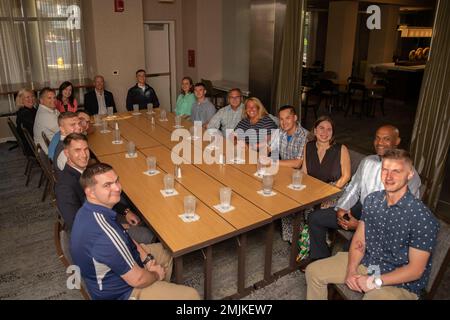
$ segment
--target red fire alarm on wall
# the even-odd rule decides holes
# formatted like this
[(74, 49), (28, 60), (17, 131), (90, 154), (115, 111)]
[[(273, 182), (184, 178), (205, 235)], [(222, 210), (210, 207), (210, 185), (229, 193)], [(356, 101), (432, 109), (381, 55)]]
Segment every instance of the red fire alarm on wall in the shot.
[(124, 0), (114, 0), (114, 8), (115, 12), (124, 12)]
[(188, 50), (188, 67), (195, 68), (195, 50)]

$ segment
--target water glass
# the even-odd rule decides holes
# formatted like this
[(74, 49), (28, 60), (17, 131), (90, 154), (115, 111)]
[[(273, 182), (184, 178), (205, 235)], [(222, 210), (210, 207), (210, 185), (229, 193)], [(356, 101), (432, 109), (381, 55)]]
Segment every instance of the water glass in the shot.
[(102, 120), (102, 124), (101, 122), (102, 128), (101, 133), (107, 133), (108, 131), (108, 124), (106, 120)]
[(129, 141), (127, 145), (127, 152), (130, 157), (131, 157), (135, 156), (136, 152), (136, 147), (134, 142), (133, 141)]
[(109, 116), (113, 116), (114, 112), (114, 111), (113, 107), (107, 107), (107, 115)]
[(94, 117), (94, 124), (97, 126), (99, 126), (101, 121), (100, 119), (100, 115), (99, 114), (95, 114)]
[(167, 195), (168, 194), (173, 194), (174, 192), (174, 176), (170, 174), (166, 174), (164, 177), (164, 189)]
[(148, 103), (147, 106), (147, 113), (149, 114), (153, 114), (153, 105), (152, 103)]
[(166, 121), (167, 117), (167, 115), (166, 110), (162, 109), (161, 108), (160, 115), (160, 120), (162, 121)]
[(156, 162), (157, 164), (156, 157), (154, 156), (150, 156), (146, 158), (147, 162), (148, 168), (148, 173), (152, 174), (156, 173)]
[(135, 114), (139, 113), (139, 105), (138, 104), (134, 104), (133, 107), (133, 113)]
[(114, 142), (119, 143), (121, 140), (120, 130), (119, 129), (115, 129), (114, 131), (114, 135), (113, 140)]
[(297, 189), (301, 187), (302, 180), (303, 174), (301, 170), (297, 169), (294, 169), (292, 175), (292, 186)]
[(264, 175), (263, 178), (263, 192), (265, 195), (269, 195), (272, 193), (273, 181), (273, 176), (271, 175)]
[(227, 187), (221, 187), (219, 191), (220, 193), (220, 198), (221, 208), (225, 210), (227, 210), (230, 208), (231, 204), (231, 196), (232, 192), (231, 188)]
[(175, 127), (180, 128), (181, 126), (181, 117), (180, 115), (176, 115), (175, 118)]
[(194, 196), (190, 195), (189, 195), (184, 198), (184, 210), (186, 215), (188, 219), (193, 219), (195, 216), (196, 203), (196, 199)]

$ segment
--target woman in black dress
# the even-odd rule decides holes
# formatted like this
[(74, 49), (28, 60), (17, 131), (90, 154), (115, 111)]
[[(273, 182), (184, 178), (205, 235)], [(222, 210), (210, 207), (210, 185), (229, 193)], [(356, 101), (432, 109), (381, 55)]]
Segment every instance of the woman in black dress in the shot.
[(334, 132), (334, 124), (331, 118), (327, 116), (321, 116), (315, 123), (313, 131), (315, 139), (307, 143), (304, 152), (304, 160), (303, 171), (309, 175), (314, 177), (324, 182), (332, 184), (338, 188), (342, 188), (347, 184), (351, 177), (351, 169), (350, 156), (346, 146), (335, 142)]

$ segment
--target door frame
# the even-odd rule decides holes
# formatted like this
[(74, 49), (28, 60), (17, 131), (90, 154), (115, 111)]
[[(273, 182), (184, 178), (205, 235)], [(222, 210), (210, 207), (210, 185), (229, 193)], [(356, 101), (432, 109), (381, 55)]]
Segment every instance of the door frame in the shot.
[[(170, 111), (173, 113), (176, 107), (177, 93), (177, 77), (176, 72), (177, 68), (176, 61), (176, 36), (175, 31), (176, 26), (174, 20), (144, 20), (143, 24), (144, 26), (144, 34), (146, 25), (151, 24), (168, 24), (169, 30), (169, 44), (170, 60), (169, 64), (170, 82)], [(159, 74), (147, 74), (147, 77), (154, 77), (159, 76)]]

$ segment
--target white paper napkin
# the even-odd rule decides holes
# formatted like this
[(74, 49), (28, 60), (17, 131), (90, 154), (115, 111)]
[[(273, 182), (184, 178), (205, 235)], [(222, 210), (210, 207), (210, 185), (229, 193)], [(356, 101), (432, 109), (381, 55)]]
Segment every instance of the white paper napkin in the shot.
[(263, 190), (259, 190), (261, 191), (257, 191), (258, 194), (263, 196), (266, 197), (272, 197), (276, 195), (277, 195), (277, 193), (273, 191), (272, 190), (271, 194), (264, 194)]
[(236, 208), (230, 205), (227, 209), (225, 209), (220, 205), (222, 204), (219, 204), (212, 207), (214, 208), (221, 213), (227, 213), (232, 211)]
[(143, 113), (137, 112), (133, 112), (132, 115), (134, 116), (138, 116), (142, 114)]
[(129, 159), (133, 159), (138, 158), (138, 154), (136, 153), (135, 153), (132, 155), (131, 155), (127, 153), (125, 154), (125, 158)]
[(174, 189), (172, 193), (168, 194), (170, 193), (166, 193), (166, 190), (160, 190), (160, 191), (164, 198), (166, 198), (176, 196), (180, 194)]
[(196, 222), (196, 221), (200, 220), (200, 216), (196, 214), (191, 219), (190, 215), (188, 215), (184, 213), (185, 214), (179, 215), (179, 216), (183, 222), (188, 223)]
[(290, 189), (296, 191), (300, 191), (304, 189), (305, 187), (306, 189), (306, 185), (300, 185), (299, 187), (295, 187), (291, 184), (287, 187)]
[(153, 174), (149, 173), (149, 171), (146, 171), (142, 173), (144, 174), (151, 177), (160, 174), (160, 171), (156, 170)]

